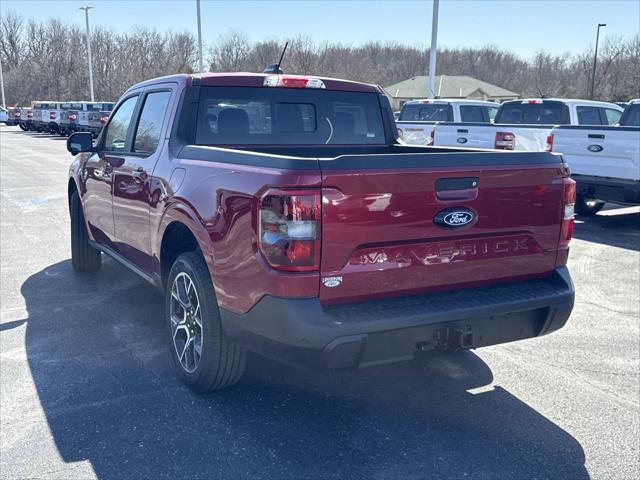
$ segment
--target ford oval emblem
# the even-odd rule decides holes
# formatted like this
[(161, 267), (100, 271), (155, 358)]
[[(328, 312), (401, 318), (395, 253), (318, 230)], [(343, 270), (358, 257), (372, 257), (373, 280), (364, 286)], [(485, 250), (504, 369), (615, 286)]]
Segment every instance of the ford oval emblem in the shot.
[(471, 224), (476, 218), (474, 212), (469, 209), (462, 207), (458, 208), (454, 207), (442, 210), (435, 215), (434, 220), (435, 224), (442, 228), (451, 229), (460, 228)]
[(458, 143), (463, 144), (467, 143), (467, 138), (463, 137), (458, 137), (457, 140)]
[(601, 145), (593, 144), (594, 145), (590, 145), (586, 148), (591, 152), (599, 152), (603, 150), (603, 148)]

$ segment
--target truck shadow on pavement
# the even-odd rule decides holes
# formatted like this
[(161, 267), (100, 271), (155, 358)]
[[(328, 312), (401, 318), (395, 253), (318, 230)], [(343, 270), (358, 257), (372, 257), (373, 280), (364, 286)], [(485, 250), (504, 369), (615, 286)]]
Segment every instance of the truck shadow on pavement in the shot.
[(606, 214), (600, 214), (590, 217), (586, 217), (577, 215), (574, 230), (574, 237), (578, 239), (617, 247), (636, 251), (640, 251), (640, 212), (615, 212), (622, 207), (615, 207), (606, 210)]
[(297, 371), (254, 356), (246, 376), (237, 387), (209, 395), (198, 395), (183, 387), (173, 372), (162, 317), (162, 295), (107, 258), (100, 273), (81, 275), (73, 272), (69, 261), (59, 262), (29, 277), (20, 289), (28, 308), (26, 344), (30, 369), (59, 454), (65, 462), (89, 461), (98, 478), (293, 478), (514, 478), (588, 478), (584, 453), (577, 440), (500, 386), (468, 392), (493, 382), (491, 369), (471, 351), (455, 355), (434, 353), (407, 364), (349, 372), (325, 373)]

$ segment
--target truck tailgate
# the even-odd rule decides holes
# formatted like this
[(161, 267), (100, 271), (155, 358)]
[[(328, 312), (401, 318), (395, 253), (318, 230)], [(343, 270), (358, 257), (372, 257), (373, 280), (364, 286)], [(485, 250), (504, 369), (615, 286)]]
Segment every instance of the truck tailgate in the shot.
[(423, 122), (419, 123), (403, 122), (396, 122), (396, 127), (404, 142), (410, 145), (431, 145), (431, 130), (435, 127), (435, 122)]
[(434, 146), (453, 146), (475, 148), (484, 148), (493, 149), (495, 145), (495, 136), (497, 128), (492, 124), (462, 123), (442, 123), (434, 126), (434, 135), (433, 142)]
[(572, 174), (625, 179), (636, 181), (640, 179), (640, 128), (634, 127), (563, 126), (553, 129), (553, 151), (561, 153), (571, 169)]
[[(322, 249), (320, 299), (326, 303), (414, 293), (432, 290), (495, 283), (502, 280), (543, 276), (554, 271), (563, 208), (562, 157), (544, 153), (483, 152), (448, 153), (366, 155), (352, 155), (321, 162), (323, 193)], [(443, 222), (444, 215), (460, 213)], [(469, 223), (461, 226), (459, 222), (470, 219)]]

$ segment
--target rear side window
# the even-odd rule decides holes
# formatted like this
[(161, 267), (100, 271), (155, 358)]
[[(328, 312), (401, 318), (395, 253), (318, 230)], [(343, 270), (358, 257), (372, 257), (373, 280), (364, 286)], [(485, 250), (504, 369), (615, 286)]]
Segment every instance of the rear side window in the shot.
[(598, 107), (591, 107), (579, 106), (576, 108), (578, 119), (578, 125), (601, 125), (600, 110)]
[(400, 121), (453, 121), (452, 116), (450, 112), (451, 108), (449, 104), (405, 104), (401, 112), (400, 117)]
[(460, 106), (461, 121), (463, 122), (484, 123), (485, 121), (483, 114), (483, 107), (479, 106), (474, 106), (469, 105), (465, 106)]
[(155, 151), (159, 143), (161, 130), (164, 118), (171, 93), (170, 91), (161, 91), (159, 92), (153, 92), (148, 94), (145, 99), (136, 130), (134, 142), (134, 152), (151, 154)]
[(606, 120), (608, 126), (617, 125), (620, 121), (620, 117), (621, 119), (622, 112), (612, 109), (604, 108), (604, 113)]
[(377, 94), (309, 89), (222, 87), (201, 87), (195, 142), (201, 145), (309, 145), (335, 144), (342, 145), (384, 144), (385, 140), (381, 112)]
[(533, 124), (550, 125), (567, 123), (563, 119), (563, 104), (559, 103), (530, 103), (510, 103), (508, 104), (504, 103), (500, 109), (496, 117), (496, 123), (511, 124)]

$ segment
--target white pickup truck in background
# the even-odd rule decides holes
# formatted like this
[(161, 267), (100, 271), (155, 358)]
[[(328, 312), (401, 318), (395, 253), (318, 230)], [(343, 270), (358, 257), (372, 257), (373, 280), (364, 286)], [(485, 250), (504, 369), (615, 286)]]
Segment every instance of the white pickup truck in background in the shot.
[(561, 153), (571, 169), (572, 177), (577, 183), (577, 198), (575, 209), (579, 215), (594, 215), (608, 202), (623, 204), (640, 204), (640, 99), (631, 101), (626, 108), (618, 126), (557, 126), (550, 133), (548, 150)]
[(404, 104), (396, 121), (399, 136), (405, 143), (415, 145), (432, 145), (431, 133), (436, 122), (446, 122), (459, 123), (463, 122), (474, 123), (491, 123), (498, 111), (500, 105), (494, 102), (452, 99), (423, 99), (409, 101)]
[(555, 125), (615, 125), (619, 122), (623, 109), (613, 103), (582, 100), (544, 98), (509, 101), (502, 103), (497, 113), (493, 124), (465, 123), (461, 124), (443, 123), (434, 124), (432, 135), (434, 146), (462, 146), (476, 148), (492, 148), (508, 150), (535, 151), (544, 151), (547, 147), (548, 136)]

